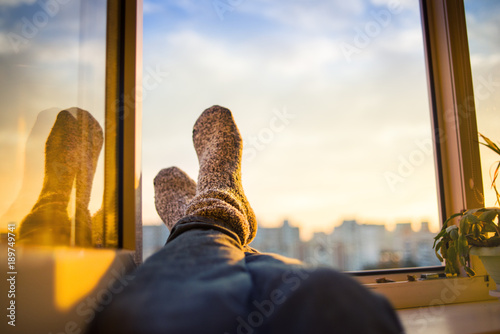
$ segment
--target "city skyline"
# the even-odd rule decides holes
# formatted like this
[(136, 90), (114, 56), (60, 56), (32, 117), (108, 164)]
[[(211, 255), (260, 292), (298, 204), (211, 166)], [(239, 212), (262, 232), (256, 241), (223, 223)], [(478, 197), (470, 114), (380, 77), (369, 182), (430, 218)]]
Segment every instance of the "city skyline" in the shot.
[[(328, 232), (315, 232), (310, 239), (301, 238), (301, 226), (295, 226), (285, 219), (279, 226), (271, 227), (259, 226), (255, 239), (249, 245), (263, 253), (273, 253), (300, 260), (308, 264), (331, 266), (344, 271), (352, 271), (406, 267), (436, 266), (441, 264), (435, 256), (432, 248), (434, 237), (436, 233), (430, 230), (428, 222), (420, 222), (418, 230), (412, 229), (411, 223), (398, 223), (393, 230), (388, 230), (385, 225), (374, 225), (366, 224), (353, 220), (345, 220)], [(143, 254), (145, 259), (164, 245), (169, 235), (168, 229), (163, 225), (143, 226)]]
[[(439, 226), (435, 226), (428, 221), (424, 220), (402, 220), (389, 224), (385, 224), (380, 222), (376, 223), (367, 221), (363, 221), (352, 217), (343, 219), (336, 221), (329, 225), (324, 225), (325, 228), (314, 230), (308, 230), (304, 225), (306, 224), (301, 224), (289, 216), (283, 216), (283, 218), (272, 222), (273, 223), (263, 222), (257, 218), (258, 229), (257, 234), (260, 229), (269, 229), (281, 227), (285, 221), (292, 227), (300, 228), (300, 235), (301, 241), (307, 242), (317, 233), (324, 233), (328, 234), (333, 232), (335, 228), (340, 227), (344, 221), (357, 221), (364, 225), (383, 226), (386, 230), (390, 232), (394, 231), (397, 225), (406, 224), (410, 224), (411, 228), (413, 232), (419, 232), (421, 228), (421, 223), (428, 223), (429, 230), (433, 233), (438, 233), (441, 227)], [(164, 224), (159, 217), (157, 221), (152, 221), (148, 224), (144, 226), (155, 226), (164, 225)]]

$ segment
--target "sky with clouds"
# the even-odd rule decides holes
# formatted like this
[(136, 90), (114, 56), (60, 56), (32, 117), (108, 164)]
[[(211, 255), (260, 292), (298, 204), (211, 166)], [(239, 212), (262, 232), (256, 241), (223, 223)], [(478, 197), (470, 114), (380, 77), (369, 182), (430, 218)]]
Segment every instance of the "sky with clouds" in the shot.
[[(192, 127), (201, 111), (217, 103), (232, 110), (244, 140), (243, 183), (261, 225), (277, 226), (285, 219), (302, 228), (304, 238), (316, 231), (330, 231), (344, 219), (356, 219), (362, 223), (393, 224), (411, 221), (416, 229), (421, 221), (428, 221), (437, 229), (437, 205), (433, 157), (429, 149), (431, 134), (419, 9), (417, 0), (286, 1), (256, 0), (182, 0), (174, 1), (144, 0), (143, 71), (144, 75), (143, 124), (143, 220), (147, 225), (161, 222), (154, 208), (153, 178), (160, 169), (176, 165), (196, 179), (199, 165), (191, 141)], [(90, 111), (102, 123), (104, 90), (103, 41), (104, 4), (99, 1), (70, 1), (58, 7), (57, 13), (48, 17), (31, 37), (14, 48), (8, 34), (14, 32), (21, 34), (25, 17), (32, 24), (44, 9), (35, 0), (5, 0), (0, 5), (0, 76), (4, 78), (0, 95), (4, 102), (0, 120), (0, 146), (6, 158), (0, 166), (7, 190), (0, 193), (0, 216), (21, 187), (22, 163), (19, 152), (40, 111), (53, 107), (64, 108), (77, 105)], [(499, 26), (495, 19), (500, 12), (499, 3), (491, 0), (476, 1), (466, 0), (475, 87), (484, 93), (477, 97), (479, 131), (494, 138), (499, 122)], [(102, 156), (91, 205), (94, 212), (99, 207), (102, 191)], [(485, 160), (495, 158), (482, 150)]]
[[(144, 68), (162, 68), (170, 74), (157, 88), (149, 92), (143, 106), (144, 222), (155, 221), (154, 202), (149, 202), (153, 189), (150, 181), (160, 168), (177, 165), (196, 179), (198, 167), (190, 136), (192, 127), (200, 112), (215, 103), (232, 109), (244, 140), (243, 183), (261, 225), (276, 225), (286, 218), (303, 229), (306, 236), (316, 230), (328, 231), (345, 219), (356, 219), (364, 223), (385, 223), (430, 221), (436, 224), (437, 206), (432, 155), (428, 149), (431, 134), (419, 13), (417, 1), (400, 1), (395, 8), (382, 1), (343, 1), (237, 1), (231, 9), (216, 1), (145, 2), (144, 31)], [(287, 119), (281, 120), (278, 115), (287, 115)]]
[[(421, 28), (418, 1), (357, 0), (353, 1), (278, 1), (260, 0), (220, 1), (182, 1), (168, 2), (148, 0), (144, 2), (144, 69), (161, 68), (169, 74), (144, 100), (143, 169), (143, 210), (145, 223), (159, 221), (154, 211), (152, 179), (161, 168), (177, 165), (196, 179), (198, 169), (196, 156), (191, 143), (191, 128), (201, 111), (216, 103), (232, 109), (245, 142), (243, 168), (243, 183), (262, 226), (277, 226), (286, 218), (301, 228), (305, 237), (316, 231), (330, 231), (344, 219), (356, 219), (361, 222), (393, 225), (399, 222), (412, 222), (416, 229), (421, 221), (429, 221), (435, 230), (438, 224), (437, 204), (433, 156), (429, 149), (431, 134)], [(493, 13), (499, 13), (498, 5), (487, 1), (481, 6), (468, 1), (468, 20), (477, 20), (473, 31), (480, 40), (474, 43), (473, 63), (483, 74), (499, 67), (490, 54), (498, 55), (498, 26), (492, 18)], [(280, 123), (275, 119), (284, 112), (290, 118)], [(489, 106), (495, 94), (481, 102)], [(495, 117), (491, 111), (484, 119)]]

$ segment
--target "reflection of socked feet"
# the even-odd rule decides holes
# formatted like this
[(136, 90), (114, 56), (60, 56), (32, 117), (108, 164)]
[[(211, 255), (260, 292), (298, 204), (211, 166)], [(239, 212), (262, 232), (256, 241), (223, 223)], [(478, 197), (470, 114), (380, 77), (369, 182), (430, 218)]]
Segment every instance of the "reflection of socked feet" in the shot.
[(184, 217), (186, 208), (189, 203), (196, 194), (196, 183), (183, 171), (176, 167), (169, 167), (171, 168), (162, 169), (157, 175), (154, 180), (155, 196), (155, 204), (157, 212), (170, 231), (178, 220)]
[(200, 216), (214, 219), (238, 235), (242, 245), (246, 245), (254, 238), (257, 228), (256, 219), (253, 211), (249, 204), (243, 191), (241, 180), (242, 139), (231, 113), (228, 109), (218, 106), (214, 106), (205, 110), (195, 123), (193, 131), (193, 140), (195, 149), (197, 153), (200, 167), (196, 195), (186, 210), (186, 215)]
[(73, 184), (76, 183), (75, 236), (75, 245), (86, 246), (91, 244), (90, 214), (88, 212), (88, 205), (94, 172), (100, 150), (102, 146), (102, 130), (96, 120), (86, 111), (76, 108), (72, 108), (59, 113), (46, 142), (45, 151), (45, 166), (43, 186), (38, 199), (30, 213), (21, 221), (20, 236), (25, 242), (45, 244), (60, 244), (69, 245), (71, 237), (71, 224), (67, 210)]

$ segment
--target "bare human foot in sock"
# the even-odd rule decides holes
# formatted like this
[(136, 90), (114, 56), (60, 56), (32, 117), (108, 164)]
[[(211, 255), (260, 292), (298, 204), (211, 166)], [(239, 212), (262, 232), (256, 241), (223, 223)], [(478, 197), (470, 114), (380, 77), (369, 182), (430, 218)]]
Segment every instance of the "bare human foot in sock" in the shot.
[(176, 167), (169, 167), (171, 168), (162, 169), (157, 175), (154, 180), (155, 196), (155, 203), (156, 209), (160, 217), (170, 231), (177, 222), (180, 219), (184, 217), (186, 208), (195, 195), (196, 193), (196, 183), (183, 171)]
[(233, 118), (231, 111), (219, 106), (213, 106), (202, 113), (194, 125), (193, 134), (194, 147), (197, 153), (200, 167), (196, 195), (186, 209), (186, 216), (200, 216), (214, 219), (238, 235), (243, 246), (247, 245), (255, 237), (257, 226), (255, 215), (244, 193), (241, 181), (241, 165), (243, 144), (241, 136)]

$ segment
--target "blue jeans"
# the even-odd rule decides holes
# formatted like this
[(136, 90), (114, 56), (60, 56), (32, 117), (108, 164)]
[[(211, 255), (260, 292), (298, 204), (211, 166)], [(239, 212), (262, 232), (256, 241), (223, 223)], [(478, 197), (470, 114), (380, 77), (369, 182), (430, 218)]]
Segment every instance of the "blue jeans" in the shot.
[(222, 227), (214, 226), (206, 219), (200, 217), (199, 221), (180, 221), (174, 228), (166, 245), (138, 268), (134, 279), (125, 290), (116, 296), (108, 307), (97, 315), (89, 329), (89, 333), (185, 333), (189, 334), (208, 333), (233, 334), (248, 333), (402, 333), (403, 329), (394, 311), (385, 298), (372, 293), (348, 276), (329, 268), (307, 267), (299, 261), (271, 254), (262, 254), (248, 247), (242, 247), (234, 233)]

